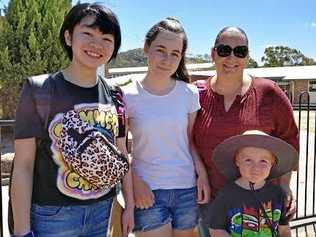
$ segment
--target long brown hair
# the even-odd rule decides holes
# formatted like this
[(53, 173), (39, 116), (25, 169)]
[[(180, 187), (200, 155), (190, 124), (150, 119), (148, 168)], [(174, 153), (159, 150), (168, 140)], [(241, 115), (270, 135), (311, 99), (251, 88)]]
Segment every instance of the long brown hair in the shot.
[(175, 18), (171, 17), (168, 17), (151, 27), (151, 28), (146, 35), (145, 42), (149, 47), (151, 44), (156, 38), (159, 33), (163, 31), (168, 31), (181, 35), (181, 36), (183, 40), (183, 46), (182, 50), (181, 55), (182, 56), (178, 67), (176, 71), (176, 72), (171, 76), (177, 80), (180, 80), (189, 83), (190, 81), (190, 77), (188, 73), (187, 69), (185, 65), (185, 55), (187, 48), (188, 41), (187, 38), (185, 31), (180, 22), (180, 21)]

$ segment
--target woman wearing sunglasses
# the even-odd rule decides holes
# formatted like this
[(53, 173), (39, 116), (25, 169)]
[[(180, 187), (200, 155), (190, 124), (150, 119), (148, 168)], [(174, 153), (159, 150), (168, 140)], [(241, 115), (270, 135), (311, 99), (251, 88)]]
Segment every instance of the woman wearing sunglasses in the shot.
[[(282, 139), (293, 146), (298, 150), (299, 146), (298, 134), (298, 130), (294, 120), (291, 104), (286, 96), (275, 82), (266, 79), (253, 77), (244, 72), (249, 59), (248, 40), (247, 36), (242, 29), (235, 27), (226, 27), (218, 33), (215, 42), (211, 52), (211, 57), (215, 65), (216, 75), (202, 82), (197, 83), (200, 90), (200, 98), (201, 108), (196, 120), (194, 130), (194, 139), (197, 150), (205, 165), (207, 170), (211, 191), (211, 202), (200, 206), (201, 226), (207, 226), (209, 222), (210, 211), (210, 204), (220, 190), (222, 189), (226, 182), (225, 178), (215, 166), (212, 158), (212, 154), (215, 147), (229, 137), (242, 134), (245, 130), (261, 130), (268, 134)], [(280, 178), (279, 183), (291, 198), (291, 191), (289, 187), (289, 183), (291, 175), (289, 174)], [(290, 202), (288, 214), (293, 214), (296, 205)], [(200, 228), (201, 232), (206, 236), (207, 228)]]

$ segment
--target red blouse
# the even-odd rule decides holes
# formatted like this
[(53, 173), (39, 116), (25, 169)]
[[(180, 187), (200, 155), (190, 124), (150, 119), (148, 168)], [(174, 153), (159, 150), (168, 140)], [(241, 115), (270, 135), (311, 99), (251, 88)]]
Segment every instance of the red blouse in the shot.
[(212, 152), (217, 145), (229, 137), (240, 134), (247, 130), (261, 130), (268, 134), (281, 138), (299, 150), (299, 133), (294, 118), (292, 107), (288, 99), (282, 90), (278, 87), (276, 83), (267, 79), (257, 78), (253, 78), (251, 85), (247, 92), (243, 96), (238, 95), (228, 111), (225, 111), (223, 96), (215, 92), (209, 87), (207, 82), (201, 83), (197, 82), (197, 85), (200, 89), (200, 97), (201, 109), (198, 114), (195, 124), (193, 135), (197, 150), (207, 168), (212, 194), (212, 200), (216, 194), (224, 185), (226, 181), (214, 164), (212, 160)]

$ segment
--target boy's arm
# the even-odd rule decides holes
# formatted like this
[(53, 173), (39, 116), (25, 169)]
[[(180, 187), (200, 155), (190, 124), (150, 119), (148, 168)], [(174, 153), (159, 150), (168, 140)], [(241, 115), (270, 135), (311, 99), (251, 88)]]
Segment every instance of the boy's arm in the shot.
[(279, 236), (282, 237), (291, 237), (291, 230), (289, 225), (279, 225), (278, 228)]
[(192, 156), (196, 172), (198, 177), (197, 178), (198, 199), (197, 202), (200, 204), (204, 204), (209, 202), (210, 194), (210, 188), (208, 180), (208, 176), (205, 167), (198, 154), (193, 140), (193, 129), (194, 123), (198, 112), (194, 112), (189, 114), (188, 121), (188, 131), (189, 149)]
[(23, 235), (31, 231), (30, 220), (30, 213), (32, 193), (33, 181), (33, 174), (34, 164), (36, 152), (36, 138), (27, 138), (25, 139), (19, 139), (15, 140), (15, 148), (14, 167), (12, 177), (11, 195), (12, 201), (12, 206), (14, 222), (14, 234), (18, 236)]
[(220, 229), (209, 229), (210, 236), (215, 237), (230, 237), (230, 235), (227, 231)]

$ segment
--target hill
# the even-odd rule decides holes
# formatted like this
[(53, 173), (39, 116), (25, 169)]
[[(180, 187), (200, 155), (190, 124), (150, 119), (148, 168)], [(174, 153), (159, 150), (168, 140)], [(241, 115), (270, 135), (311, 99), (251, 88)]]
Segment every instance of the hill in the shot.
[[(119, 53), (115, 61), (111, 62), (109, 66), (110, 68), (127, 67), (136, 67), (147, 66), (147, 60), (145, 56), (142, 48), (136, 48), (138, 49), (134, 49)], [(186, 62), (189, 63), (204, 63), (209, 62), (211, 61), (205, 59), (204, 57), (200, 55), (196, 56), (190, 55), (190, 56), (186, 58)]]

